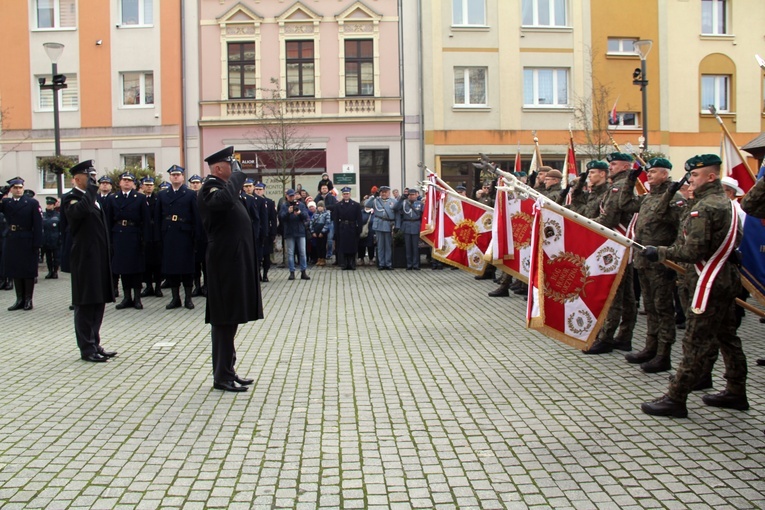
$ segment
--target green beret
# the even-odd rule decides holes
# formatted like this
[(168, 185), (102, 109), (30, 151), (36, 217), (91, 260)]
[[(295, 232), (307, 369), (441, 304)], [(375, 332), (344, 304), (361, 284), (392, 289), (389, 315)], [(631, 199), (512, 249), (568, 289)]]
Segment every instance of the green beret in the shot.
[(609, 163), (613, 161), (622, 161), (631, 162), (634, 160), (630, 154), (617, 152), (614, 152), (609, 154), (606, 159)]
[(595, 169), (602, 170), (608, 170), (609, 168), (608, 164), (606, 162), (598, 160), (594, 160), (589, 162), (588, 162), (586, 166), (587, 170)]
[(670, 161), (664, 158), (653, 158), (647, 162), (646, 166), (646, 170), (656, 167), (658, 168), (662, 168), (670, 170), (672, 169), (672, 165)]
[(520, 171), (519, 173), (518, 171), (516, 175), (519, 177), (527, 177), (528, 174), (524, 171)]
[(721, 165), (722, 162), (719, 156), (714, 154), (704, 154), (700, 155), (697, 155), (687, 160), (685, 164), (685, 170), (690, 171), (696, 168), (711, 166)]

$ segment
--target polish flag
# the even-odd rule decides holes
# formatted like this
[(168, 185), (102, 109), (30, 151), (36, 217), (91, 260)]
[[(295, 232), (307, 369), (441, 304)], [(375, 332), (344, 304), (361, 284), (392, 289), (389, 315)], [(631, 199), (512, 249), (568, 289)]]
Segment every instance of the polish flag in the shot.
[(744, 160), (742, 155), (737, 146), (725, 129), (723, 131), (723, 158), (725, 175), (733, 178), (737, 180), (739, 185), (746, 194), (754, 185), (756, 180), (751, 170)]

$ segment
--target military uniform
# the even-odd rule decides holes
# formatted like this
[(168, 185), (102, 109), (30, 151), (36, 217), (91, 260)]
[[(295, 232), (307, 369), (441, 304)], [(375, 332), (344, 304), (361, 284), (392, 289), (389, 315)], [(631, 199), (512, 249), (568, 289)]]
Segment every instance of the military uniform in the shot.
[[(398, 213), (396, 222), (396, 226), (404, 234), (407, 270), (419, 270), (420, 257), (419, 252), (419, 238), (421, 218), (423, 213), (423, 202), (419, 200), (410, 201), (407, 197), (401, 196), (395, 208)], [(413, 194), (410, 190), (410, 196)]]
[[(140, 294), (141, 297), (154, 296), (159, 297), (163, 297), (161, 286), (162, 277), (161, 272), (162, 257), (161, 252), (161, 243), (156, 235), (157, 228), (156, 221), (157, 193), (152, 192), (151, 194), (143, 194), (148, 207), (149, 214), (150, 234), (149, 238), (145, 240), (144, 254), (145, 266), (145, 271), (143, 277), (145, 287)], [(142, 179), (141, 184), (154, 183), (154, 178), (146, 176)]]
[[(364, 205), (373, 209), (374, 215), (372, 227), (377, 237), (377, 255), (378, 269), (383, 270), (393, 270), (392, 253), (393, 242), (392, 239), (392, 232), (395, 225), (395, 213), (394, 208), (396, 201), (392, 197), (385, 198), (371, 196)], [(391, 189), (387, 186), (381, 186), (380, 191)]]
[(743, 198), (740, 204), (743, 211), (748, 214), (757, 218), (765, 218), (765, 178), (761, 178), (756, 183)]
[[(358, 250), (358, 240), (363, 226), (362, 219), (362, 209), (359, 203), (349, 198), (347, 201), (342, 200), (334, 204), (331, 214), (331, 218), (335, 225), (334, 231), (336, 238), (336, 252), (338, 259), (342, 261), (345, 269), (350, 269), (355, 270), (356, 266), (356, 258)], [(345, 193), (350, 193), (351, 189), (345, 186), (341, 191)]]
[[(268, 282), (268, 272), (271, 266), (271, 262), (270, 258), (273, 250), (273, 246), (277, 233), (277, 214), (275, 202), (271, 199), (262, 194), (261, 198), (265, 201), (266, 217), (266, 230), (262, 238), (261, 259), (262, 276), (261, 281)], [(256, 193), (260, 189), (265, 190), (265, 184), (259, 182), (255, 184)]]
[[(43, 213), (43, 239), (42, 252), (45, 258), (48, 270), (45, 279), (57, 279), (60, 266), (61, 234), (61, 219), (60, 212), (54, 209), (46, 209)], [(46, 197), (46, 201), (48, 205), (55, 204), (56, 200), (54, 197)]]
[(7, 277), (4, 271), (3, 254), (3, 250), (4, 240), (6, 236), (7, 228), (7, 223), (4, 214), (0, 211), (0, 290), (13, 290), (13, 280)]

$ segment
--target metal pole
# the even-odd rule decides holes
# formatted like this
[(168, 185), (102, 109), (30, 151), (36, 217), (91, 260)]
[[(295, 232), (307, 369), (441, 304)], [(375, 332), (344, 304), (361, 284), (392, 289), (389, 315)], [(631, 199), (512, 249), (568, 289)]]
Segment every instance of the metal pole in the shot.
[(641, 86), (642, 94), (643, 125), (644, 151), (648, 151), (648, 124), (647, 101), (647, 90), (648, 82), (646, 72), (646, 58), (641, 58), (642, 88)]
[[(53, 99), (54, 125), (54, 148), (55, 156), (60, 156), (61, 152), (60, 143), (59, 107), (58, 98), (58, 89), (55, 82), (53, 82), (53, 89), (52, 87)], [(59, 200), (63, 194), (63, 185), (62, 178), (63, 174), (57, 174), (56, 178), (57, 180), (57, 193)], [(54, 78), (57, 74), (57, 63), (52, 63), (52, 75)]]

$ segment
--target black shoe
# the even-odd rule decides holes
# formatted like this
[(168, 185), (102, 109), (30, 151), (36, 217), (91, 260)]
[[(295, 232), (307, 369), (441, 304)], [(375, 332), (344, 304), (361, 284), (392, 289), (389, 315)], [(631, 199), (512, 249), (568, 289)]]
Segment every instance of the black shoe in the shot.
[(289, 280), (295, 280), (295, 275), (294, 271), (290, 271), (290, 273), (288, 279)]
[(745, 411), (749, 409), (749, 405), (747, 400), (746, 395), (739, 395), (731, 394), (728, 390), (724, 390), (716, 394), (710, 394), (702, 396), (702, 401), (709, 406)]
[(106, 358), (113, 358), (117, 356), (119, 354), (115, 351), (106, 351), (102, 349), (99, 349), (98, 354)]
[(57, 279), (59, 278), (58, 274), (58, 270), (56, 269), (55, 268), (51, 276), (51, 279)]
[(761, 358), (756, 360), (756, 365), (761, 366), (765, 366), (765, 358)]
[(227, 382), (214, 382), (213, 388), (215, 389), (232, 392), (245, 392), (248, 388), (245, 386), (237, 386), (234, 381), (229, 381)]
[(49, 271), (44, 277), (44, 279), (51, 279), (53, 274), (52, 271)]
[(647, 362), (652, 360), (656, 355), (656, 349), (645, 349), (635, 353), (629, 353), (625, 355), (625, 360), (632, 364), (638, 364)]
[(306, 271), (301, 271), (301, 280), (309, 280), (311, 279), (308, 275)]
[(268, 275), (263, 275), (263, 277), (261, 279), (262, 282), (269, 282), (269, 280), (267, 276)]
[(142, 302), (140, 296), (135, 298), (133, 307), (138, 310), (142, 310), (144, 307), (143, 308)]
[(154, 294), (155, 297), (164, 297), (163, 293), (160, 287), (156, 287)]
[(528, 289), (526, 288), (521, 288), (512, 292), (514, 293), (512, 294), (519, 295), (527, 295), (528, 293)]
[(148, 285), (147, 287), (143, 289), (140, 293), (140, 297), (147, 297), (152, 296), (156, 293), (155, 292), (152, 286)]
[(25, 311), (29, 311), (33, 309), (33, 304), (32, 299), (25, 299), (24, 301), (23, 308)]
[(23, 308), (24, 308), (24, 300), (22, 299), (17, 299), (17, 301), (10, 307), (6, 310), (11, 311), (19, 310)]
[(98, 353), (88, 354), (90, 355), (81, 356), (82, 361), (95, 362), (107, 362), (107, 357), (104, 356)]
[(492, 279), (494, 278), (494, 274), (490, 272), (486, 271), (488, 272), (484, 272), (484, 274), (480, 275), (474, 277), (475, 280), (487, 280)]
[(642, 403), (641, 408), (644, 413), (655, 416), (666, 416), (678, 418), (686, 418), (688, 414), (685, 402), (679, 402), (672, 399), (667, 395), (665, 395), (651, 402)]
[(669, 356), (663, 355), (658, 355), (649, 361), (641, 364), (640, 367), (645, 373), (658, 373), (671, 370), (671, 361)]
[(581, 351), (585, 354), (592, 355), (613, 352), (613, 344), (604, 342), (600, 340), (596, 340), (589, 349)]
[(631, 340), (626, 340), (622, 341), (615, 341), (613, 345), (613, 348), (617, 350), (625, 351), (627, 352), (632, 351), (632, 345)]
[(122, 301), (115, 306), (116, 309), (119, 310), (128, 308), (132, 308), (135, 304), (133, 300), (128, 299), (128, 298), (129, 297), (125, 296)]
[(420, 267), (413, 267), (412, 269), (415, 271), (420, 271)]
[(174, 297), (171, 302), (167, 305), (166, 304), (166, 309), (169, 309), (167, 310), (179, 308), (183, 305), (182, 304), (180, 298), (176, 298)]
[(509, 297), (510, 294), (508, 289), (499, 288), (489, 293), (488, 294), (489, 297)]
[(248, 386), (254, 383), (254, 379), (246, 378), (242, 379), (238, 375), (234, 377), (234, 382), (242, 386)]

